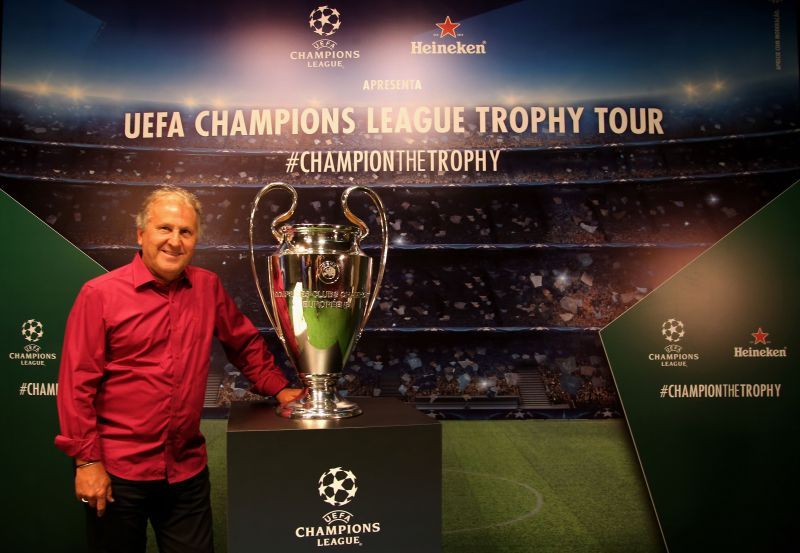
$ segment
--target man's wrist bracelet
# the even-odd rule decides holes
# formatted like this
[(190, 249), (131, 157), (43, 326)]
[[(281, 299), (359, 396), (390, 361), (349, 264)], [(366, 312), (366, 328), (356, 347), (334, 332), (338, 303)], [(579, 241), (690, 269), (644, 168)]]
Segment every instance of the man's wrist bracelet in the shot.
[(78, 465), (77, 464), (75, 468), (78, 469), (82, 468), (98, 463), (98, 461), (90, 461)]

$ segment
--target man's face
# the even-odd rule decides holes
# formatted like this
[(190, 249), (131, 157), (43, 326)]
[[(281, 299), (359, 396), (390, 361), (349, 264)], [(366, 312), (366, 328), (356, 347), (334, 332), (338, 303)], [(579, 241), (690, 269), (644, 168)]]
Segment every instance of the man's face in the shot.
[(179, 198), (166, 197), (157, 201), (150, 206), (144, 230), (137, 228), (137, 241), (142, 250), (142, 260), (151, 272), (162, 281), (170, 282), (179, 277), (192, 258), (197, 240), (197, 218), (194, 209)]

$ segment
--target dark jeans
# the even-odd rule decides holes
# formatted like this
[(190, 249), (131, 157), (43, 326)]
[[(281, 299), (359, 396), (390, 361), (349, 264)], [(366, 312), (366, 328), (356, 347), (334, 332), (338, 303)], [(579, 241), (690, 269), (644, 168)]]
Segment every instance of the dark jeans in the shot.
[(213, 553), (212, 517), (210, 502), (210, 486), (207, 466), (201, 473), (185, 481), (175, 484), (169, 484), (165, 481), (130, 481), (111, 475), (113, 503), (108, 503), (105, 515), (98, 518), (95, 510), (87, 507), (87, 530), (90, 553), (142, 553), (146, 551), (147, 533), (146, 533), (148, 518), (154, 529), (160, 553)]

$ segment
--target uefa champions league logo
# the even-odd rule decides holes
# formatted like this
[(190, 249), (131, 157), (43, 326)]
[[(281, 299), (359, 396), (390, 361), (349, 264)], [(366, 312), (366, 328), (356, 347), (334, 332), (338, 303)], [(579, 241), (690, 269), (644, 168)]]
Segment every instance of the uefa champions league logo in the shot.
[(24, 350), (29, 353), (37, 353), (42, 349), (37, 343), (43, 336), (43, 325), (41, 322), (34, 319), (29, 319), (22, 324), (21, 331), (22, 337), (29, 343), (25, 345)]
[(662, 324), (662, 328), (661, 330), (662, 334), (667, 341), (675, 343), (680, 341), (686, 333), (682, 322), (676, 319), (670, 318)]
[(299, 50), (289, 52), (289, 58), (294, 61), (304, 63), (307, 68), (327, 70), (344, 67), (346, 61), (360, 58), (360, 50), (343, 50), (337, 49), (337, 43), (331, 37), (341, 29), (342, 21), (340, 12), (335, 8), (325, 5), (321, 5), (311, 11), (308, 16), (307, 23), (309, 30), (320, 37), (310, 44), (313, 50)]
[(25, 341), (24, 352), (8, 352), (8, 358), (12, 360), (19, 361), (20, 366), (46, 366), (46, 361), (55, 361), (57, 357), (56, 353), (47, 352), (43, 352), (41, 345), (37, 343), (44, 337), (44, 326), (42, 322), (32, 318), (23, 322), (20, 329), (20, 334)]
[(674, 318), (670, 318), (662, 324), (661, 331), (662, 335), (670, 344), (664, 349), (668, 353), (679, 353), (682, 349), (682, 347), (676, 344), (685, 336), (685, 331), (684, 324), (680, 321)]
[(677, 343), (685, 337), (686, 332), (684, 323), (676, 318), (669, 318), (661, 324), (661, 335), (669, 343), (664, 349), (665, 353), (649, 353), (647, 357), (651, 361), (658, 361), (661, 367), (688, 367), (689, 361), (696, 361), (700, 359), (700, 354), (683, 352), (683, 347)]
[(43, 336), (43, 327), (42, 323), (34, 319), (29, 319), (22, 324), (21, 333), (24, 339), (29, 342), (38, 342)]
[[(357, 521), (357, 516), (350, 512), (338, 508), (324, 514), (321, 518), (324, 524), (301, 524), (296, 527), (294, 533), (295, 537), (302, 540), (309, 539), (318, 547), (341, 546), (362, 546), (364, 538), (381, 532), (381, 521)], [(320, 477), (318, 483), (318, 493), (324, 502), (335, 507), (340, 507), (349, 503), (353, 500), (357, 492), (356, 477), (352, 471), (341, 467), (334, 467), (325, 471)]]
[(331, 8), (326, 5), (322, 5), (311, 11), (308, 22), (311, 29), (314, 33), (324, 37), (333, 35), (341, 27), (341, 16), (337, 9)]
[(318, 491), (321, 498), (327, 503), (337, 507), (345, 505), (351, 502), (354, 498), (358, 489), (356, 483), (356, 477), (352, 471), (344, 469), (341, 467), (335, 467), (329, 469), (321, 475), (318, 482), (319, 486)]

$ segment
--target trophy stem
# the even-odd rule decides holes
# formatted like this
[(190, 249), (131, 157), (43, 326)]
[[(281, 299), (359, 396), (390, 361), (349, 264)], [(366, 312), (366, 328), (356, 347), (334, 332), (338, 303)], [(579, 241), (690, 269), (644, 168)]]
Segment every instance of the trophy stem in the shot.
[(308, 390), (306, 394), (292, 402), (277, 408), (277, 414), (285, 418), (302, 419), (338, 419), (351, 417), (361, 414), (361, 409), (354, 403), (339, 397), (334, 386), (339, 377), (339, 373), (315, 375), (303, 373), (301, 376)]

